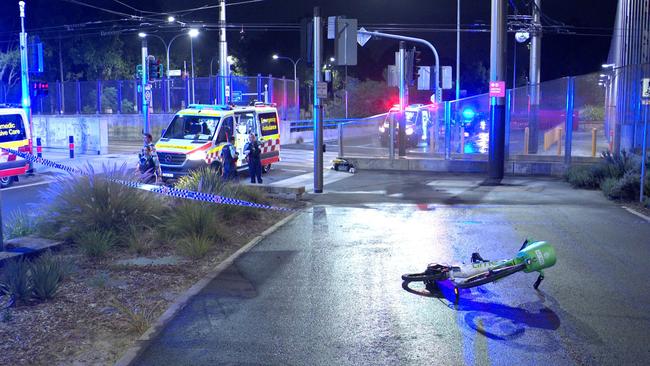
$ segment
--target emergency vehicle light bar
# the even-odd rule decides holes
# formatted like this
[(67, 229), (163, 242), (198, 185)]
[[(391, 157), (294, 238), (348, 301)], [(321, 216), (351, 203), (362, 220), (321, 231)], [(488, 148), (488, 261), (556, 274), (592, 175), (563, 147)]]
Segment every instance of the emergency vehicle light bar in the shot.
[(217, 105), (197, 104), (191, 104), (187, 107), (190, 109), (200, 109), (215, 110), (219, 111), (219, 110), (223, 111), (227, 110), (231, 110), (233, 109), (231, 106), (227, 105)]

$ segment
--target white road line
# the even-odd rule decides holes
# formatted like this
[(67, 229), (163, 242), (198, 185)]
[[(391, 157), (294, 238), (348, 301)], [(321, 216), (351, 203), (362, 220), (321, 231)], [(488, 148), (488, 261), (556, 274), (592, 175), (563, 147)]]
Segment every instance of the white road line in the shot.
[(17, 186), (13, 186), (8, 188), (3, 188), (2, 191), (3, 192), (7, 191), (12, 190), (30, 187), (35, 186), (43, 185), (48, 184), (54, 182), (53, 180), (50, 180), (41, 182), (26, 184)]
[(650, 222), (650, 217), (647, 216), (633, 209), (624, 206), (621, 207), (630, 213), (639, 217), (642, 218), (648, 222)]

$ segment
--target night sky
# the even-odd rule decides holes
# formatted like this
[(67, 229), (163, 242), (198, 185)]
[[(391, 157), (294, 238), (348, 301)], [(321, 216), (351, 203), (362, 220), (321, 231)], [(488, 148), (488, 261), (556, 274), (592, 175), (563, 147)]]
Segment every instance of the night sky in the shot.
[[(314, 6), (320, 6), (322, 16), (339, 15), (359, 19), (359, 25), (371, 29), (399, 28), (393, 32), (427, 39), (437, 47), (443, 65), (455, 65), (455, 40), (456, 0), (431, 1), (415, 0), (330, 0), (324, 1), (302, 0), (265, 0), (260, 2), (229, 6), (227, 11), (228, 23), (243, 24), (244, 28), (231, 29), (228, 34), (229, 47), (234, 54), (243, 60), (247, 74), (267, 74), (292, 76), (292, 66), (287, 62), (272, 62), (270, 56), (276, 52), (294, 58), (300, 57), (299, 31), (297, 27), (301, 18), (311, 16)], [(548, 19), (545, 25), (564, 24), (563, 30), (578, 34), (556, 34), (553, 28), (545, 28), (542, 50), (542, 79), (547, 80), (569, 75), (577, 75), (596, 71), (607, 58), (615, 16), (616, 0), (543, 0), (542, 9)], [(156, 33), (168, 39), (181, 31), (179, 27), (170, 28), (150, 20), (114, 22), (70, 30), (61, 29), (61, 25), (92, 21), (125, 19), (125, 16), (86, 7), (63, 0), (27, 0), (27, 29), (30, 35), (39, 34), (46, 42), (55, 42), (56, 37), (92, 37), (102, 41), (101, 31), (123, 31), (120, 36), (128, 49), (137, 54), (139, 43), (137, 32), (142, 29)], [(118, 12), (163, 20), (167, 16), (137, 12), (119, 3), (123, 3), (142, 10), (175, 14), (180, 21), (206, 27), (195, 43), (195, 54), (198, 76), (208, 76), (210, 59), (217, 54), (218, 31), (209, 29), (218, 21), (218, 8), (196, 11), (180, 16), (178, 11), (219, 2), (202, 0), (156, 0), (148, 1), (122, 0), (74, 0)], [(489, 27), (490, 0), (463, 0), (461, 14), (462, 29), (461, 61), (465, 68), (477, 61), (489, 66), (489, 33), (482, 31)], [(387, 64), (391, 63), (398, 43), (388, 40), (373, 40), (359, 50), (359, 66), (349, 68), (350, 75), (362, 78), (380, 79)], [(9, 40), (17, 40), (20, 27), (17, 1), (2, 0), (0, 7), (0, 47), (6, 48)], [(525, 45), (518, 45), (518, 75), (527, 74), (528, 53)], [(276, 30), (252, 29), (249, 25), (261, 23), (268, 24), (282, 23), (286, 29)], [(189, 54), (187, 42), (176, 42), (172, 50), (179, 58)], [(510, 0), (521, 13), (529, 12), (528, 0)], [(509, 34), (508, 62), (511, 75), (514, 34)], [(162, 55), (163, 45), (153, 39), (151, 43), (152, 52)], [(433, 64), (433, 57), (426, 51), (422, 54), (425, 64)], [(431, 28), (439, 31), (413, 32), (413, 27)], [(243, 2), (247, 0), (231, 0), (227, 3)]]

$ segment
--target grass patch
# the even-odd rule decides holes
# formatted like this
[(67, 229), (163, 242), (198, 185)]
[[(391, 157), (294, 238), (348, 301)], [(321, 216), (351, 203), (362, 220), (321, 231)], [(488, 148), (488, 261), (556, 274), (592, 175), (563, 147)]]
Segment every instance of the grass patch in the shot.
[(23, 237), (36, 233), (38, 230), (39, 221), (37, 217), (29, 214), (20, 209), (19, 209), (12, 212), (9, 216), (4, 226), (4, 236), (8, 239)]
[(41, 255), (31, 263), (31, 272), (33, 291), (34, 297), (40, 300), (52, 299), (56, 294), (62, 281), (70, 272), (70, 268), (69, 264), (60, 258), (55, 257), (49, 252)]
[(106, 257), (109, 251), (115, 247), (117, 240), (116, 235), (111, 231), (96, 229), (90, 229), (92, 230), (78, 232), (75, 237), (74, 240), (82, 251), (88, 258), (97, 259)]
[(156, 319), (156, 314), (160, 305), (158, 302), (151, 307), (143, 307), (141, 308), (129, 305), (120, 301), (114, 297), (111, 301), (111, 305), (127, 317), (127, 320), (131, 331), (139, 335), (143, 334), (151, 325)]
[(196, 260), (205, 257), (210, 251), (214, 247), (214, 243), (211, 239), (204, 237), (195, 235), (191, 235), (179, 239), (175, 242), (176, 248), (180, 254), (191, 259)]
[(0, 281), (0, 289), (3, 293), (14, 297), (16, 301), (26, 303), (31, 299), (33, 287), (33, 283), (29, 272), (30, 270), (30, 263), (21, 258), (17, 260), (10, 260), (5, 263)]

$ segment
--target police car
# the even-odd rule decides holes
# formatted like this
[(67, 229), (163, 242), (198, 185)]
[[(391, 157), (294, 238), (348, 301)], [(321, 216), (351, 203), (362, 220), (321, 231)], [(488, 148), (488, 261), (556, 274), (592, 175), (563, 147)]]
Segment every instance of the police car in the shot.
[[(22, 108), (4, 105), (0, 105), (0, 147), (11, 149), (31, 154), (32, 148), (31, 131), (27, 116), (25, 112)], [(18, 176), (26, 174), (30, 169), (30, 164), (22, 158), (8, 152), (0, 151), (0, 186), (4, 188), (9, 186), (18, 180)]]
[(249, 133), (256, 133), (262, 149), (261, 160), (265, 172), (269, 171), (272, 164), (280, 161), (280, 141), (279, 120), (277, 110), (272, 104), (256, 103), (252, 106), (234, 107), (226, 105), (205, 105), (195, 104), (178, 112), (163, 133), (162, 137), (155, 145), (161, 168), (163, 181), (174, 180), (186, 175), (191, 171), (203, 167), (211, 167), (220, 171), (220, 164), (218, 157), (223, 147), (230, 136), (235, 136), (235, 148), (241, 158), (236, 161), (238, 169), (247, 169), (247, 162), (243, 158), (245, 145), (248, 141)]
[[(413, 104), (406, 107), (404, 113), (406, 125), (405, 128), (405, 136), (408, 147), (415, 147), (421, 144), (426, 144), (428, 140), (427, 132), (430, 128), (434, 119), (434, 105)], [(382, 146), (387, 146), (390, 140), (390, 121), (394, 122), (395, 128), (394, 140), (397, 145), (398, 141), (399, 120), (401, 115), (399, 106), (397, 105), (390, 109), (384, 120), (379, 124), (379, 137)]]

